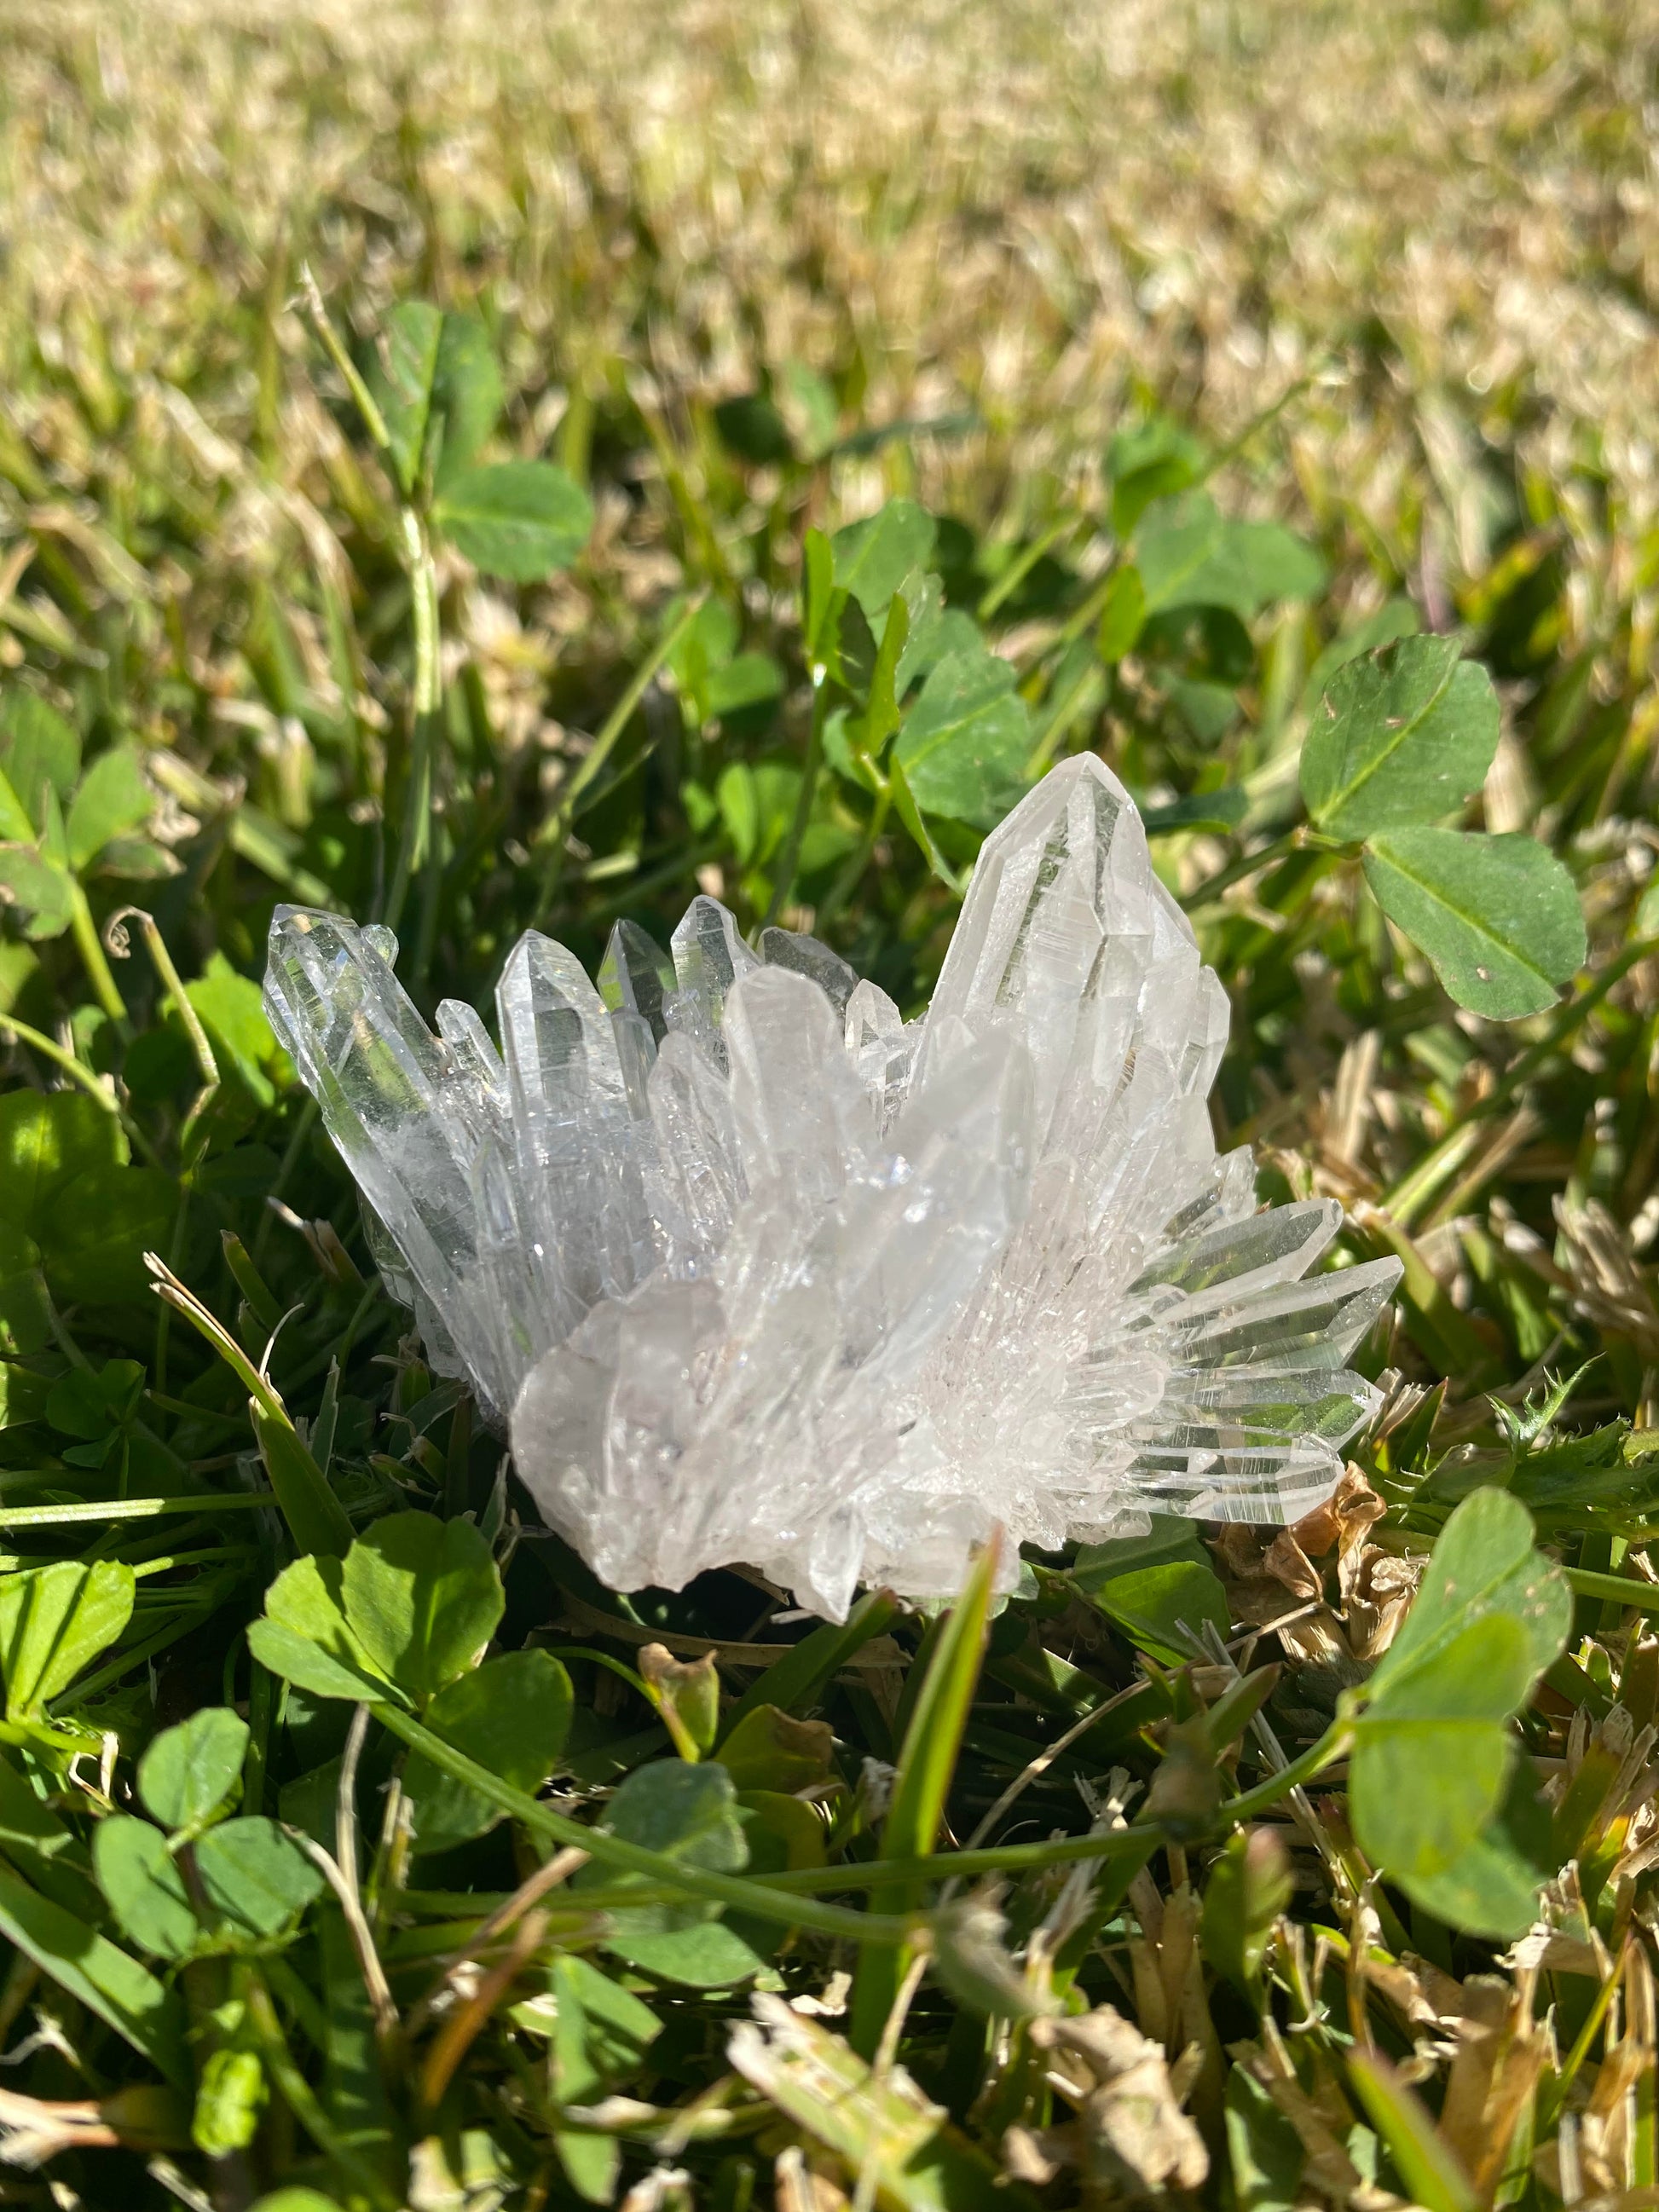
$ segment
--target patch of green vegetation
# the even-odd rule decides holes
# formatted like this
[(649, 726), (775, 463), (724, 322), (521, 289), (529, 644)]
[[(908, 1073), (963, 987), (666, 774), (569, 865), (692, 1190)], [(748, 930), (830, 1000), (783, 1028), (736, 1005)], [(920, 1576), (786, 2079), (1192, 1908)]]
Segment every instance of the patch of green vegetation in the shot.
[[(973, 27), (715, 9), (674, 42), (629, 4), (573, 26), (540, 10), (179, 23), (68, 8), (3, 28), (8, 289), (0, 323), (0, 2040), (7, 2200), (248, 2207), (890, 2207), (1194, 2200), (1224, 2206), (1639, 2203), (1653, 2185), (1656, 1430), (1659, 987), (1647, 309), (1638, 227), (1583, 212), (1636, 204), (1647, 76), (1624, 17), (1516, 8), (1231, 17), (1230, 48), (1161, 9), (1107, 42), (1046, 8), (968, 9)], [(520, 931), (548, 928), (590, 965), (621, 915), (662, 939), (695, 890), (824, 938), (913, 1012), (927, 1002), (980, 842), (1035, 778), (1082, 749), (1123, 777), (1235, 1012), (1212, 1109), (1224, 1141), (1256, 1146), (1263, 1198), (1333, 1194), (1349, 1208), (1339, 1261), (1398, 1255), (1401, 1296), (1362, 1356), (1385, 1401), (1334, 1501), (1287, 1533), (1168, 1527), (1036, 1559), (999, 1609), (988, 1560), (942, 1615), (866, 1593), (844, 1626), (816, 1626), (744, 1571), (617, 1596), (544, 1528), (463, 1389), (434, 1373), (258, 1000), (269, 918), (287, 900), (395, 926), (412, 995), (483, 1002)], [(1323, 184), (1242, 152), (1270, 106)]]

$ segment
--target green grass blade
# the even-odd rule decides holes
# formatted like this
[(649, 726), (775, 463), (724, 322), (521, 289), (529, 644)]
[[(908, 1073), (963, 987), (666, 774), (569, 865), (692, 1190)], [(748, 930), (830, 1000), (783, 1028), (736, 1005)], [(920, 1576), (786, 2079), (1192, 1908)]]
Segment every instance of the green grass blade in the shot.
[(1478, 2212), (1478, 2200), (1459, 2160), (1439, 2136), (1425, 2108), (1384, 2060), (1355, 2051), (1348, 2058), (1348, 2074), (1365, 2112), (1382, 2138), (1413, 2202), (1431, 2212)]
[(47, 1975), (123, 2037), (169, 2081), (182, 2087), (191, 2081), (191, 2069), (184, 2041), (184, 2014), (178, 1997), (131, 1955), (8, 1871), (0, 1870), (0, 1932)]
[[(939, 1631), (905, 1729), (883, 1835), (883, 1856), (897, 1863), (918, 1862), (933, 1853), (985, 1650), (991, 1595), (1000, 1547), (994, 1542), (984, 1547), (960, 1598)], [(903, 1956), (896, 1950), (870, 1949), (860, 1960), (851, 2006), (849, 2033), (854, 2048), (868, 2057), (877, 2046), (906, 1969)], [(906, 1912), (919, 1904), (925, 1877), (917, 1873), (892, 1888), (882, 1900)]]
[(273, 1492), (301, 1553), (343, 1557), (353, 1541), (354, 1530), (344, 1509), (287, 1417), (268, 1413), (255, 1399), (249, 1400), (250, 1417)]

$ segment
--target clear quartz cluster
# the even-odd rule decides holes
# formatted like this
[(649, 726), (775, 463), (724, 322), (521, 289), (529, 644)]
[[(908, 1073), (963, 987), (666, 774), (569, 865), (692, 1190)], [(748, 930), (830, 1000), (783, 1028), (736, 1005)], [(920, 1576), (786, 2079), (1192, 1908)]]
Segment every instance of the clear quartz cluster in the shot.
[(365, 1196), (387, 1286), (412, 1307), (434, 1364), (471, 1382), (545, 1517), (613, 1588), (672, 1587), (724, 1562), (750, 1563), (825, 1616), (842, 1617), (860, 1581), (921, 1597), (952, 1593), (994, 1526), (1038, 1547), (1145, 1528), (1149, 1512), (1277, 1522), (1323, 1497), (1376, 1394), (1346, 1363), (1398, 1278), (1394, 1260), (1312, 1274), (1341, 1217), (1328, 1200), (1257, 1211), (1249, 1151), (1217, 1155), (1205, 1101), (1227, 1037), (1229, 1004), (1178, 907), (1155, 877), (1135, 806), (1102, 763), (1083, 756), (1052, 770), (984, 844), (929, 1012), (908, 1024), (888, 997), (814, 939), (768, 928), (755, 952), (714, 899), (695, 900), (665, 955), (641, 928), (617, 926), (595, 986), (568, 950), (535, 933), (519, 941), (498, 988), (499, 1054), (471, 1007), (446, 1001), (434, 1036), (393, 975), (391, 934), (321, 913), (281, 908), (271, 927), (266, 1007)]

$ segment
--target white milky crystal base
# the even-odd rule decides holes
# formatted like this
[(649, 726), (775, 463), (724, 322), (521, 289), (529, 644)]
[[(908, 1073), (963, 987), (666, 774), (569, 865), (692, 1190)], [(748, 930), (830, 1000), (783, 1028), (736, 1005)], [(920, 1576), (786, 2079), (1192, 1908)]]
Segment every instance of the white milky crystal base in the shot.
[(316, 912), (280, 908), (271, 928), (266, 1007), (364, 1194), (387, 1286), (412, 1307), (434, 1366), (469, 1379), (546, 1518), (613, 1588), (680, 1587), (702, 1570), (742, 1560), (838, 1620), (862, 1581), (921, 1597), (951, 1594), (994, 1526), (1039, 1547), (1144, 1528), (1148, 1511), (1266, 1522), (1293, 1518), (1326, 1494), (1376, 1393), (1345, 1364), (1398, 1279), (1394, 1260), (1310, 1275), (1341, 1219), (1332, 1200), (1256, 1211), (1249, 1152), (1217, 1156), (1205, 1101), (1227, 1036), (1229, 1005), (1178, 907), (1155, 878), (1133, 803), (1099, 761), (1081, 756), (1053, 770), (984, 844), (930, 1011), (915, 1023), (816, 939), (769, 928), (753, 951), (719, 903), (700, 896), (675, 931), (672, 959), (633, 924), (618, 925), (595, 986), (565, 948), (532, 933), (512, 952), (497, 994), (500, 1054), (472, 1008), (446, 1001), (434, 1037), (393, 975), (390, 933)]

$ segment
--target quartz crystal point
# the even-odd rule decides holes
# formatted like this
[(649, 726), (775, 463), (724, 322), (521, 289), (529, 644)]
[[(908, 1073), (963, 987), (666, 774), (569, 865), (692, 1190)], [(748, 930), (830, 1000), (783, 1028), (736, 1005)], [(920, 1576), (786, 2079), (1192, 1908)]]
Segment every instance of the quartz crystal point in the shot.
[(272, 926), (266, 1006), (364, 1194), (386, 1280), (413, 1309), (434, 1364), (469, 1380), (546, 1518), (613, 1587), (681, 1586), (702, 1569), (744, 1560), (838, 1620), (862, 1580), (921, 1597), (952, 1593), (994, 1525), (1039, 1547), (1144, 1528), (1151, 1511), (1267, 1522), (1294, 1517), (1326, 1495), (1376, 1394), (1346, 1363), (1398, 1279), (1394, 1260), (1314, 1273), (1341, 1218), (1331, 1200), (1257, 1211), (1249, 1152), (1217, 1156), (1205, 1101), (1227, 1036), (1228, 1004), (1182, 914), (1152, 872), (1143, 826), (1127, 794), (1097, 759), (1081, 756), (1053, 770), (985, 842), (929, 1012), (916, 1023), (815, 939), (769, 928), (754, 952), (716, 901), (696, 898), (665, 952), (634, 924), (618, 925), (594, 986), (564, 948), (532, 933), (513, 951), (497, 993), (500, 1054), (471, 1008), (446, 1002), (434, 1037), (393, 976), (388, 933), (286, 907)]

